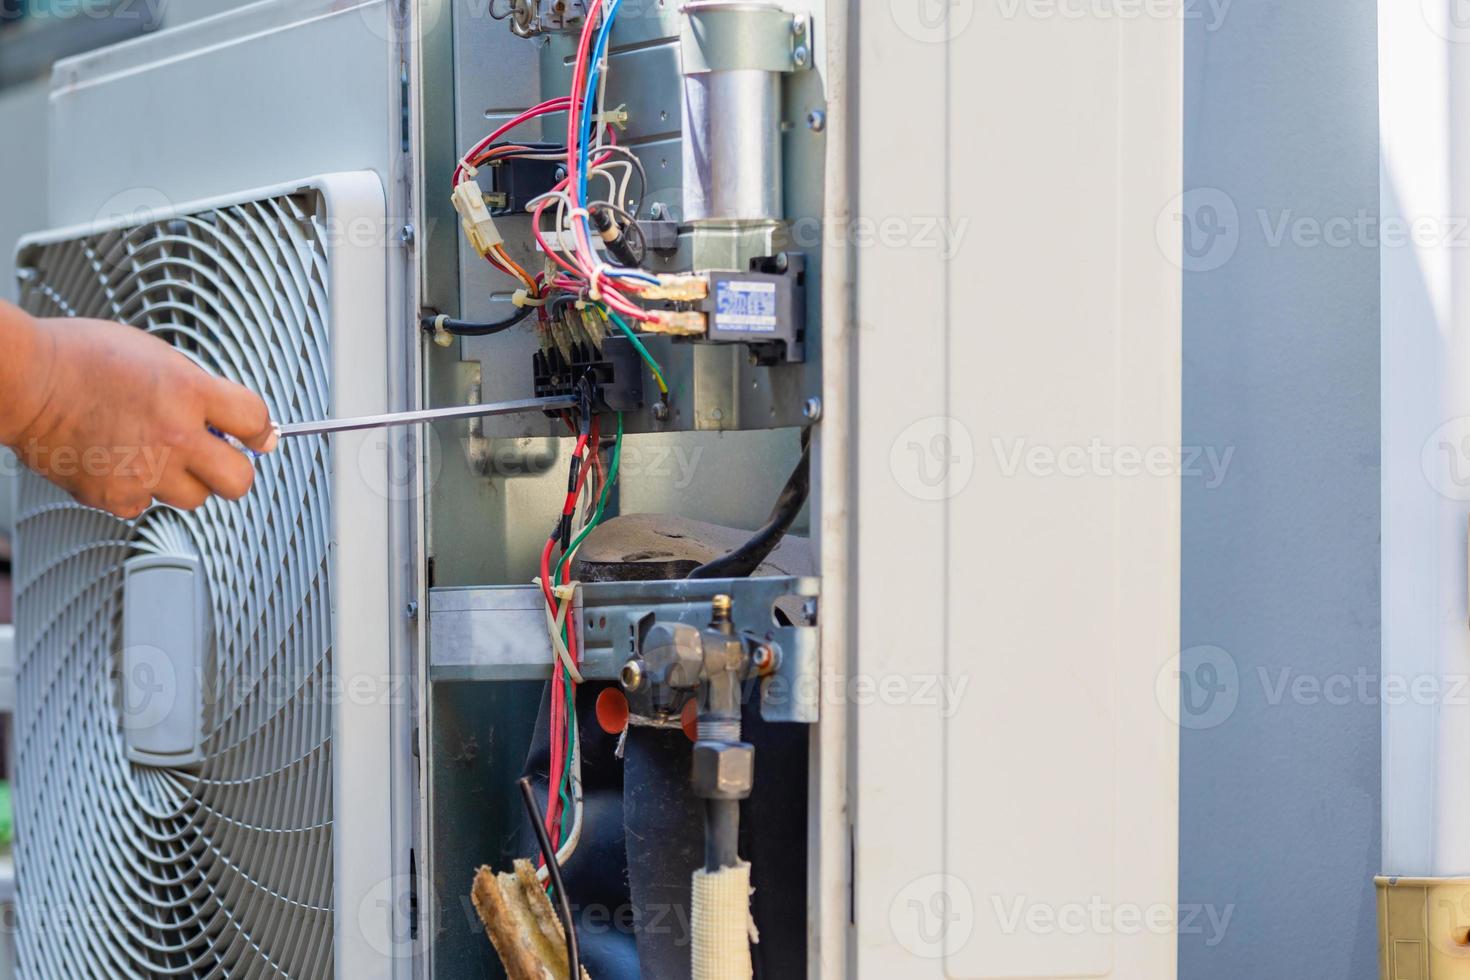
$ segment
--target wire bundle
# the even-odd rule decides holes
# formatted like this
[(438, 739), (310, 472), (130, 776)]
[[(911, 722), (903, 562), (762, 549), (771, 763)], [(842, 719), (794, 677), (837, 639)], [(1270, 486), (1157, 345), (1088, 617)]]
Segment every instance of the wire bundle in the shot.
[[(491, 248), (486, 259), (522, 284), (525, 293), (516, 316), (496, 324), (462, 324), (450, 333), (494, 333), (519, 323), (534, 307), (547, 334), (551, 317), (571, 303), (625, 335), (649, 369), (664, 398), (669, 393), (663, 372), (632, 326), (656, 318), (632, 300), (633, 282), (658, 283), (657, 279), (641, 269), (612, 264), (594, 248), (593, 221), (630, 236), (632, 257), (640, 259), (638, 217), (648, 178), (637, 155), (618, 145), (606, 113), (594, 112), (593, 106), (605, 106), (606, 62), (611, 31), (622, 0), (590, 0), (577, 47), (569, 95), (545, 101), (517, 115), (474, 145), (460, 160), (451, 180), (456, 188), (475, 177), (479, 167), (517, 158), (565, 160), (565, 176), (549, 191), (529, 202), (533, 237), (545, 257), (545, 269), (533, 276), (512, 259), (501, 244)], [(565, 501), (541, 554), (538, 584), (544, 595), (553, 666), (550, 701), (550, 787), (544, 821), (549, 838), (557, 842), (556, 863), (563, 864), (575, 849), (581, 832), (582, 794), (575, 691), (582, 678), (578, 666), (577, 629), (572, 619), (576, 587), (569, 575), (576, 550), (603, 518), (618, 474), (623, 434), (621, 413), (607, 463), (603, 464), (599, 421), (585, 404), (579, 418), (564, 417), (575, 439)], [(505, 140), (514, 129), (543, 116), (567, 113), (565, 151)], [(641, 180), (637, 203), (629, 203), (634, 175)], [(579, 532), (572, 534), (578, 510), (585, 516)], [(591, 200), (590, 189), (607, 190), (604, 198)], [(542, 868), (541, 879), (548, 882), (548, 869)]]

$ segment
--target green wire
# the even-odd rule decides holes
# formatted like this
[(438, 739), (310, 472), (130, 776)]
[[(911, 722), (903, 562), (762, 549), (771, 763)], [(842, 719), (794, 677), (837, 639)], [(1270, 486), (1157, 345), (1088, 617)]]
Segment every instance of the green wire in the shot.
[(634, 332), (615, 310), (603, 307), (604, 314), (620, 329), (635, 348), (652, 372), (660, 390), (663, 394), (668, 395), (668, 388), (660, 367), (656, 361)]
[[(601, 522), (613, 488), (618, 478), (624, 429), (623, 415), (620, 411), (617, 415), (617, 430), (607, 479), (592, 517), (576, 537), (556, 567), (552, 578), (558, 587), (562, 584), (564, 570), (568, 568), (567, 556), (574, 555), (577, 549), (590, 532)], [(559, 794), (563, 801), (563, 810), (558, 844), (564, 844), (570, 831), (568, 821), (572, 819), (571, 782), (571, 765), (564, 772)], [(570, 745), (577, 739), (577, 720), (574, 694), (569, 672), (561, 665), (564, 676), (569, 725)], [(563, 628), (563, 642), (567, 639), (568, 622)]]

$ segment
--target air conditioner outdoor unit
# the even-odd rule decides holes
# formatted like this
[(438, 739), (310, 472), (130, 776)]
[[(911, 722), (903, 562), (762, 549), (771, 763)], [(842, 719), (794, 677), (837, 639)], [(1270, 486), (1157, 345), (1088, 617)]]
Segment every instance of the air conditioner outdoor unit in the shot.
[[(191, 515), (158, 506), (131, 524), (82, 507), (33, 476), (17, 492), (15, 582), (17, 594), (16, 830), (18, 974), (24, 976), (390, 978), (409, 969), (408, 820), (399, 809), (412, 690), (392, 664), (404, 600), (394, 594), (393, 492), (380, 435), (285, 439), (277, 452), (257, 459), (256, 488), (240, 503), (213, 501)], [(382, 0), (273, 0), (58, 63), (50, 100), (51, 230), (20, 243), (20, 303), (36, 315), (98, 317), (150, 331), (214, 373), (259, 391), (277, 422), (392, 410), (390, 310), (402, 301), (395, 172), (401, 99), (392, 23)], [(128, 147), (98, 167), (86, 146)]]
[[(367, 893), (391, 876), (386, 755), (390, 692), (387, 647), (387, 503), (348, 447), (313, 438), (287, 440), (278, 452), (257, 460), (257, 489), (240, 503), (213, 501), (193, 515), (158, 506), (133, 523), (84, 508), (33, 475), (21, 482), (18, 521), (19, 654), (17, 856), (21, 885), (20, 958), (27, 975), (60, 977), (87, 963), (99, 976), (331, 976), (341, 918), (358, 928), (358, 908), (342, 908), (342, 897)], [(343, 228), (384, 226), (384, 198), (376, 174), (331, 175), (157, 214), (138, 222), (56, 232), (22, 243), (22, 304), (37, 315), (96, 317), (128, 323), (168, 341), (209, 371), (259, 390), (280, 422), (384, 411), (382, 250), (351, 245)]]

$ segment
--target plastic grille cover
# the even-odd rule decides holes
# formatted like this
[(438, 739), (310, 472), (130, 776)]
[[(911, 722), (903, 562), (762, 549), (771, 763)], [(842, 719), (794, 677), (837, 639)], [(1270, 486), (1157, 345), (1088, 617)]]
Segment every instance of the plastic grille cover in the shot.
[[(16, 810), (20, 972), (28, 977), (327, 977), (333, 974), (332, 731), (328, 447), (320, 438), (287, 440), (278, 452), (257, 461), (257, 487), (239, 504), (213, 500), (194, 515), (157, 507), (132, 524), (83, 508), (37, 477), (23, 477), (17, 514), (18, 688)], [(133, 324), (175, 345), (207, 370), (261, 392), (279, 422), (329, 415), (327, 251), (320, 194), (304, 192), (141, 223), (29, 249), (20, 256), (22, 305), (37, 315), (97, 317)], [(178, 769), (130, 763), (123, 735), (124, 713), (159, 711), (176, 686), (166, 663), (141, 662), (153, 673), (121, 684), (123, 564), (150, 554), (199, 560), (207, 583), (209, 611), (202, 762)], [(143, 703), (122, 703), (124, 690), (149, 692)]]

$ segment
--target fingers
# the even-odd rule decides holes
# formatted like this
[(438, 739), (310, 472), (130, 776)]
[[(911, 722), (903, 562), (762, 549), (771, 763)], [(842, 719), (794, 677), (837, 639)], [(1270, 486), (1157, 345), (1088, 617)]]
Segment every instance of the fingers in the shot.
[(248, 492), (254, 481), (255, 468), (247, 457), (223, 441), (203, 432), (196, 445), (192, 447), (187, 464), (188, 475), (210, 492), (230, 500), (239, 500)]
[(206, 414), (208, 422), (223, 431), (238, 438), (248, 447), (259, 452), (269, 452), (275, 449), (277, 438), (266, 404), (260, 397), (242, 386), (217, 378), (211, 378), (206, 388)]
[(172, 473), (153, 493), (159, 502), (182, 510), (190, 511), (198, 509), (211, 497), (210, 489), (196, 477), (186, 472)]

